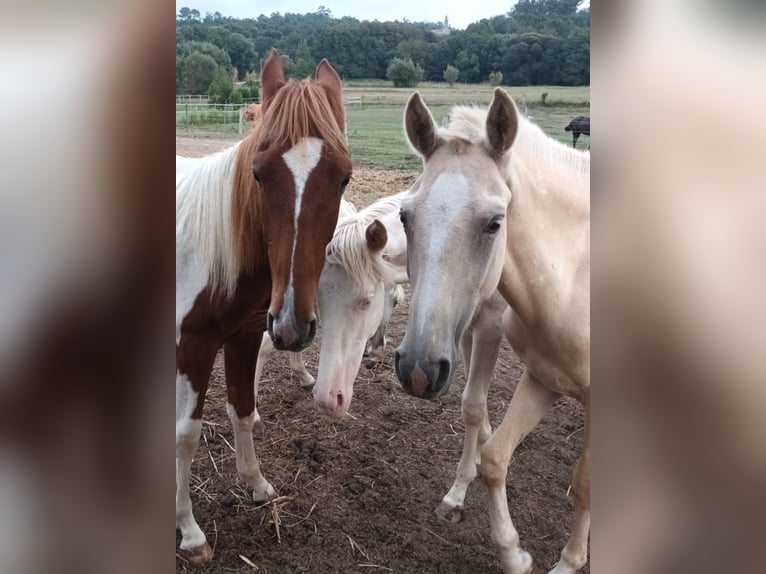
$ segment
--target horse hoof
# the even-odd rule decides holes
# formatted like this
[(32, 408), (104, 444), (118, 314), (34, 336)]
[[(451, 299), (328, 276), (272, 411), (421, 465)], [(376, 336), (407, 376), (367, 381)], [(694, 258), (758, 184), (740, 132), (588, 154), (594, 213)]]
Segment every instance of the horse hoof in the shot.
[(259, 418), (258, 418), (254, 420), (253, 427), (254, 430), (259, 433), (263, 433), (265, 430), (265, 425), (261, 419)]
[(266, 488), (261, 490), (257, 489), (253, 489), (253, 498), (254, 502), (259, 503), (267, 502), (277, 497), (277, 494), (274, 488), (268, 483), (266, 483)]
[(313, 387), (315, 383), (315, 379), (313, 376), (309, 375), (306, 377), (300, 377), (299, 379), (299, 383), (302, 389), (309, 389)]
[(187, 560), (192, 564), (196, 566), (207, 564), (212, 558), (213, 552), (208, 543), (206, 541), (204, 544), (194, 548), (186, 550), (182, 550), (182, 553)]
[(452, 524), (457, 524), (463, 520), (464, 511), (464, 507), (461, 505), (454, 507), (449, 506), (443, 502), (441, 502), (435, 511), (439, 519)]

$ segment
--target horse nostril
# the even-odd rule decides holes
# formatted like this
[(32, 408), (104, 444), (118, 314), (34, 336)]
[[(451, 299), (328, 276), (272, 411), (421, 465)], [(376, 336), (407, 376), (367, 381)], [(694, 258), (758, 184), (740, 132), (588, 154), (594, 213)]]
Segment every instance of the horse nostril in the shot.
[(403, 382), (403, 378), (400, 369), (400, 364), (401, 356), (399, 350), (397, 349), (394, 354), (395, 367), (395, 371), (399, 379), (399, 380)]
[(341, 409), (343, 405), (344, 401), (344, 398), (341, 392), (336, 395), (336, 405), (338, 409)]
[(269, 312), (267, 312), (267, 329), (271, 337), (273, 338), (273, 332), (274, 316)]
[(449, 360), (445, 359), (441, 359), (438, 363), (439, 367), (439, 371), (437, 380), (436, 384), (440, 386), (446, 382), (449, 377), (451, 368), (451, 364)]

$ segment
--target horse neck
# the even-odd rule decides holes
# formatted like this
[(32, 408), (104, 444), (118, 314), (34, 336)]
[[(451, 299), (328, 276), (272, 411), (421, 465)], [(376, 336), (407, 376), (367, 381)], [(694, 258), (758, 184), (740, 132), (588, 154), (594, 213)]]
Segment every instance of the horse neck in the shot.
[(546, 310), (554, 307), (552, 300), (561, 296), (562, 281), (570, 281), (589, 261), (589, 224), (590, 220), (589, 177), (586, 158), (569, 155), (562, 150), (532, 150), (526, 153), (514, 151), (509, 159), (508, 174), (513, 195), (508, 211), (506, 254), (499, 289), (525, 323), (529, 323)]

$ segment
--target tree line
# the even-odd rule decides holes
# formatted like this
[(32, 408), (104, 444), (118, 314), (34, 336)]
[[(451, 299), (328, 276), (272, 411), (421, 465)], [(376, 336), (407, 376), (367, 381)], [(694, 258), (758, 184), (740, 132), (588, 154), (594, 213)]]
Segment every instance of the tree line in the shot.
[(508, 85), (588, 85), (590, 81), (590, 9), (577, 10), (581, 0), (519, 0), (508, 13), (474, 23), (464, 30), (453, 30), (446, 34), (442, 23), (433, 23), (361, 21), (351, 17), (335, 18), (325, 6), (310, 14), (274, 14), (253, 19), (235, 19), (217, 13), (201, 15), (196, 9), (181, 8), (176, 20), (177, 44), (177, 91), (183, 92), (205, 93), (212, 80), (224, 81), (223, 76), (245, 81), (249, 73), (258, 72), (271, 47), (277, 47), (282, 54), (286, 73), (292, 77), (308, 77), (322, 58), (328, 58), (344, 79), (390, 78), (389, 68), (395, 59), (413, 63), (424, 80), (477, 83), (490, 81), (490, 75)]

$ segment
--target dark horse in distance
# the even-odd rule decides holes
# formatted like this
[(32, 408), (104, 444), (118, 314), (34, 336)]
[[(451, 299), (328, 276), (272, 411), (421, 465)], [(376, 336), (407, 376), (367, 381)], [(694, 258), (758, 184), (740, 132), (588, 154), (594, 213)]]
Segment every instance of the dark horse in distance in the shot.
[(564, 128), (567, 132), (571, 131), (573, 138), (573, 147), (575, 147), (580, 135), (582, 134), (590, 136), (590, 118), (585, 116), (577, 116), (571, 120), (569, 124)]

